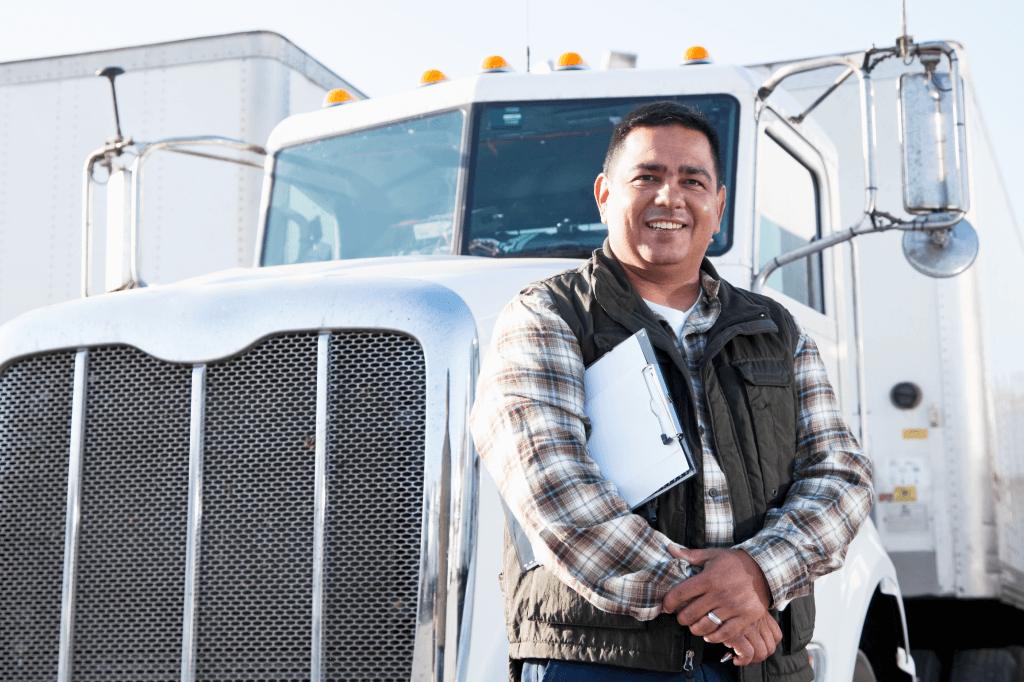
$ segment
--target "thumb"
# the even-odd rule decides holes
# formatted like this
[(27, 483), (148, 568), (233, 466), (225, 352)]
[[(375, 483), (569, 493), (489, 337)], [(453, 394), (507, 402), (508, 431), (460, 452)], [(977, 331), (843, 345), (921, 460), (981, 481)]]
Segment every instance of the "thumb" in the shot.
[(673, 557), (686, 560), (689, 564), (702, 567), (710, 557), (706, 550), (701, 550), (689, 549), (675, 544), (671, 544), (667, 546), (669, 552)]

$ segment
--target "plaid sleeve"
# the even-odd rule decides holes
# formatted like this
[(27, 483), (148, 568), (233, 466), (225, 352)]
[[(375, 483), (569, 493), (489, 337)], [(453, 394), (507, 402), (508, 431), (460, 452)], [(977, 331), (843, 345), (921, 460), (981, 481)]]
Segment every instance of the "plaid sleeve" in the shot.
[(870, 462), (861, 450), (845, 422), (816, 345), (809, 335), (802, 331), (795, 355), (795, 376), (798, 392), (797, 454), (793, 481), (782, 507), (768, 512), (764, 528), (751, 539), (739, 545), (755, 559), (767, 578), (776, 605), (781, 607), (791, 599), (809, 594), (814, 580), (841, 567), (848, 547), (870, 510), (873, 498)]
[(477, 397), (470, 419), (475, 445), (504, 499), (526, 531), (539, 561), (598, 609), (650, 621), (661, 612), (661, 601), (671, 587), (687, 577), (690, 565), (668, 554), (669, 538), (651, 528), (643, 518), (632, 513), (586, 452), (588, 422), (584, 409), (583, 363), (577, 340), (544, 291), (531, 286), (510, 303), (497, 320), (492, 345), (482, 365)]

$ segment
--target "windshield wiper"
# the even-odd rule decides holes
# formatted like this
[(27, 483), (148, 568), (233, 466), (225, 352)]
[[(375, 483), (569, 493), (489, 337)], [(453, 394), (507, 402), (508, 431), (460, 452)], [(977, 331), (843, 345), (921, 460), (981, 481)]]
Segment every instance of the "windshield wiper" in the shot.
[(549, 246), (533, 248), (529, 248), (509, 253), (505, 253), (500, 257), (523, 258), (531, 257), (552, 258), (568, 258), (589, 259), (596, 247), (590, 247), (579, 244), (559, 244)]

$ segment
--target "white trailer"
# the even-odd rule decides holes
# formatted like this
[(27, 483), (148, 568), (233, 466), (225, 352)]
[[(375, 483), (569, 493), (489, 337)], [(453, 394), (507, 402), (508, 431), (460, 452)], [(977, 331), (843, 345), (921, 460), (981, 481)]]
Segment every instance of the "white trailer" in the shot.
[[(121, 127), (138, 142), (199, 135), (215, 135), (263, 146), (274, 126), (286, 117), (319, 108), (325, 92), (333, 88), (356, 89), (280, 35), (268, 32), (251, 32), (0, 64), (0, 324), (32, 309), (77, 298), (81, 295), (82, 161), (116, 132), (109, 83), (95, 72), (116, 65), (127, 72), (117, 80)], [(153, 283), (167, 283), (252, 262), (262, 176), (259, 169), (167, 154), (155, 157), (148, 170), (151, 179), (145, 214), (148, 230), (143, 256)], [(106, 248), (104, 231), (97, 231), (94, 249), (100, 257)], [(97, 192), (97, 215), (104, 215), (106, 192)], [(95, 291), (104, 290), (103, 270), (97, 270), (93, 285)], [(119, 163), (130, 163), (134, 149), (129, 148)], [(100, 181), (107, 172), (96, 168)]]
[[(958, 679), (975, 679), (986, 668), (991, 679), (1015, 679), (1008, 670), (1019, 667), (1024, 675), (1024, 471), (1024, 359), (1015, 346), (1024, 329), (1019, 297), (1024, 288), (1024, 236), (1015, 220), (975, 96), (967, 58), (961, 46), (953, 42), (964, 82), (969, 189), (968, 219), (977, 229), (981, 245), (976, 263), (960, 276), (936, 279), (923, 276), (901, 256), (901, 234), (895, 232), (859, 239), (863, 303), (868, 445), (873, 460), (878, 501), (873, 513), (883, 544), (895, 564), (904, 598), (911, 640), (921, 680), (938, 680), (942, 670)], [(873, 69), (878, 142), (878, 204), (903, 216), (898, 101), (900, 75), (923, 70), (919, 64), (909, 69), (894, 58)], [(855, 83), (843, 83), (814, 113), (841, 157), (842, 224), (858, 222), (864, 180), (859, 136), (849, 133), (857, 119), (858, 95)], [(787, 91), (805, 106), (813, 102), (843, 70), (835, 67), (787, 80)], [(751, 68), (766, 77), (789, 65), (783, 63)], [(860, 64), (865, 53), (847, 55)]]
[[(141, 287), (147, 276), (134, 248), (125, 253), (135, 288), (32, 311), (0, 328), (0, 530), (17, 550), (0, 556), (2, 662), (26, 679), (148, 670), (191, 679), (371, 677), (388, 680), (504, 680), (507, 646), (498, 582), (503, 516), (494, 484), (479, 466), (466, 425), (480, 354), (486, 352), (497, 313), (523, 285), (577, 263), (604, 238), (590, 190), (614, 123), (638, 102), (672, 98), (700, 107), (721, 133), (730, 205), (709, 253), (723, 277), (781, 298), (816, 339), (851, 424), (866, 430), (869, 453), (877, 452), (869, 381), (858, 378), (877, 352), (857, 353), (858, 327), (871, 339), (874, 309), (857, 316), (856, 275), (839, 250), (816, 251), (853, 235), (841, 202), (893, 211), (892, 226), (902, 217), (888, 201), (904, 184), (883, 166), (884, 126), (874, 146), (872, 89), (864, 87), (857, 107), (841, 109), (833, 136), (775, 81), (785, 73), (837, 63), (864, 79), (872, 73), (844, 56), (786, 67), (769, 81), (748, 68), (708, 64), (658, 70), (565, 71), (542, 74), (487, 73), (394, 96), (289, 117), (270, 136), (253, 270), (238, 268), (173, 285)], [(867, 522), (851, 547), (844, 568), (816, 583), (818, 617), (810, 654), (818, 680), (910, 679), (914, 676), (897, 573), (874, 523)], [(945, 200), (941, 215), (900, 228), (929, 228), (961, 219), (963, 204)], [(954, 58), (960, 53), (940, 43), (916, 47), (903, 41), (907, 54)], [(931, 166), (910, 174), (907, 187), (927, 190)], [(857, 188), (846, 175), (878, 150)], [(793, 248), (804, 248), (800, 260), (771, 273)], [(885, 333), (907, 320), (885, 318)], [(941, 186), (960, 191), (956, 177)]]

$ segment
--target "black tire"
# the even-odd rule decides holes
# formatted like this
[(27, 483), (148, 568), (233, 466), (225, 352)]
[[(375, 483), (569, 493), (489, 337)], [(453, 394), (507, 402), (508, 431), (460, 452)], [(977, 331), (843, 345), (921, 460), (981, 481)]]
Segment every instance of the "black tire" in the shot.
[(952, 666), (950, 674), (950, 682), (1018, 682), (1020, 673), (1017, 658), (1007, 649), (975, 649), (971, 650), (959, 650), (954, 653)]
[(1024, 646), (1014, 645), (1006, 648), (1014, 657), (1017, 662), (1018, 668), (1018, 673), (1017, 682), (1024, 682)]
[(931, 650), (921, 649), (913, 649), (911, 653), (915, 663), (917, 677), (920, 682), (939, 682), (941, 674), (941, 662), (936, 652)]
[(854, 671), (853, 682), (877, 682), (877, 678), (875, 674), (869, 659), (863, 650), (858, 650)]

